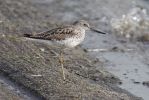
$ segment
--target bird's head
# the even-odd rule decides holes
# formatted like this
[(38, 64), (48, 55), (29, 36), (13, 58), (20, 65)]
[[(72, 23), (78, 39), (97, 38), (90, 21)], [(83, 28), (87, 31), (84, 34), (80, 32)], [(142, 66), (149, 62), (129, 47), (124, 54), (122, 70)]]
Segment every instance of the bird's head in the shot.
[(88, 22), (84, 20), (80, 20), (73, 23), (73, 25), (80, 27), (81, 27), (85, 30), (90, 30), (101, 34), (105, 34), (107, 33), (94, 29), (96, 28), (90, 27), (90, 26)]
[(80, 20), (73, 23), (73, 25), (80, 27), (81, 27), (86, 30), (89, 30), (90, 28), (90, 26), (88, 22), (84, 20)]

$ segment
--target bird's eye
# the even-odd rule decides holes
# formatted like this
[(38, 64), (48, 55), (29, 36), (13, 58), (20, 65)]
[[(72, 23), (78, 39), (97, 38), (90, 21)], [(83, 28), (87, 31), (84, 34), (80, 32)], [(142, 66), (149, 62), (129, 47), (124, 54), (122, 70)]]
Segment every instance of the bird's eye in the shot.
[(87, 26), (87, 24), (82, 24), (85, 26)]
[(84, 25), (82, 26), (89, 27), (89, 25), (87, 24), (82, 24)]
[(86, 27), (89, 27), (89, 25), (87, 24), (82, 24)]

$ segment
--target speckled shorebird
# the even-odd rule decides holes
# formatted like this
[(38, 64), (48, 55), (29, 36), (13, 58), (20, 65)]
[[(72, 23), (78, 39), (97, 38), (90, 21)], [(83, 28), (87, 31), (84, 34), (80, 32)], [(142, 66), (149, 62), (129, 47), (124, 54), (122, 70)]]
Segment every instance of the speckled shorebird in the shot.
[[(97, 32), (103, 34), (107, 34), (104, 32), (102, 32), (95, 29), (91, 27), (90, 26), (87, 21), (81, 20), (80, 20), (75, 22), (71, 25), (69, 25), (60, 27), (46, 31), (36, 34), (24, 34), (25, 37), (34, 39), (43, 40), (47, 42), (48, 42), (52, 43), (51, 42), (55, 44), (57, 44), (63, 48), (72, 48), (78, 45), (84, 40), (85, 36), (85, 31), (87, 30), (91, 30), (95, 32)], [(61, 49), (60, 58), (60, 62), (62, 70), (63, 76), (64, 81), (66, 79), (65, 77), (63, 65), (63, 58), (62, 54), (63, 49)]]

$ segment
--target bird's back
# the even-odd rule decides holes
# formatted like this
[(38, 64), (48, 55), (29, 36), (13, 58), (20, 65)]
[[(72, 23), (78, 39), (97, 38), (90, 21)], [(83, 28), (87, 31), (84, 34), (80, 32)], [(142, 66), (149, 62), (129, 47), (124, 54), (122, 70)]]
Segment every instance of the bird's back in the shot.
[(55, 42), (59, 44), (63, 45), (67, 47), (73, 47), (79, 44), (84, 40), (85, 34), (85, 30), (78, 27), (70, 26), (63, 26), (65, 27), (60, 27), (50, 30), (46, 31), (36, 34), (24, 34), (25, 37), (35, 39), (42, 40), (46, 40), (47, 42), (50, 41)]

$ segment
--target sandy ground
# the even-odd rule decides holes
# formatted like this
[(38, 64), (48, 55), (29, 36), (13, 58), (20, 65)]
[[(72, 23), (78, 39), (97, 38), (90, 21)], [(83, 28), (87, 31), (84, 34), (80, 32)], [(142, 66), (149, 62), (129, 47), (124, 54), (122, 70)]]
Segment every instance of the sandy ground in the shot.
[[(119, 88), (115, 85), (121, 83), (119, 79), (111, 74), (105, 70), (106, 66), (107, 66), (104, 60), (110, 61), (104, 56), (104, 53), (98, 53), (102, 55), (95, 58), (88, 55), (84, 49), (80, 48), (80, 46), (72, 50), (67, 51), (64, 55), (65, 63), (65, 69), (67, 81), (64, 82), (62, 79), (62, 75), (60, 67), (58, 58), (53, 54), (53, 51), (59, 53), (60, 49), (52, 46), (48, 46), (44, 44), (27, 41), (22, 38), (21, 37), (23, 33), (31, 33), (38, 32), (58, 26), (55, 24), (61, 25), (64, 23), (69, 23), (79, 19), (85, 19), (89, 21), (93, 25), (107, 32), (110, 32), (110, 28), (109, 23), (111, 17), (115, 17), (124, 13), (132, 6), (129, 0), (124, 1), (114, 0), (115, 1), (101, 0), (96, 0), (93, 2), (89, 0), (84, 1), (54, 0), (43, 0), (42, 2), (37, 0), (4, 0), (6, 1), (0, 0), (0, 27), (0, 65), (0, 72), (4, 74), (4, 78), (7, 78), (17, 85), (13, 85), (14, 88), (23, 87), (25, 92), (23, 97), (23, 92), (19, 92), (20, 96), (15, 90), (11, 90), (7, 88), (9, 86), (3, 87), (6, 92), (0, 94), (2, 98), (11, 98), (11, 96), (15, 96), (16, 100), (25, 99), (27, 95), (29, 97), (28, 99), (36, 97), (40, 100), (50, 99), (55, 100), (107, 100), (142, 100), (134, 96), (126, 91)], [(97, 48), (96, 46), (100, 45), (101, 49), (106, 46), (103, 44), (107, 42), (103, 39), (108, 39), (105, 37), (113, 37), (113, 35), (101, 36), (89, 32), (87, 36), (92, 38), (86, 38), (86, 40), (81, 47), (90, 48)], [(121, 2), (125, 5), (129, 6), (111, 6), (117, 3), (121, 3)], [(107, 47), (113, 48), (113, 44), (108, 43)], [(119, 8), (124, 9), (120, 11), (115, 11)], [(9, 91), (11, 95), (6, 97)], [(110, 7), (114, 9), (110, 11)], [(116, 39), (114, 38), (107, 38), (110, 39)], [(95, 56), (97, 53), (93, 53)], [(103, 59), (99, 59), (103, 57)], [(99, 40), (101, 41), (94, 41)], [(89, 45), (94, 44), (91, 46)]]

